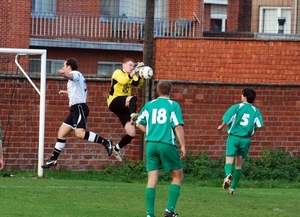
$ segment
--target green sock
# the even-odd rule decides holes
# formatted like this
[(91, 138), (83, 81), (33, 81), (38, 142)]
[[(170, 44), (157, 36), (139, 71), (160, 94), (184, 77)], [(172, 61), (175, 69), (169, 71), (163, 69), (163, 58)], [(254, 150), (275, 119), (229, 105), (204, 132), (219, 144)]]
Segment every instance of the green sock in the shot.
[(156, 189), (154, 188), (146, 188), (146, 194), (145, 192), (146, 199), (146, 203), (147, 215), (154, 216), (154, 208), (156, 193)]
[(225, 177), (226, 177), (230, 174), (232, 174), (232, 164), (228, 163), (227, 164), (226, 163), (224, 167), (225, 173)]
[(171, 212), (173, 212), (175, 208), (178, 198), (180, 194), (181, 186), (180, 186), (176, 184), (171, 184), (169, 190), (168, 199), (168, 203), (166, 208)]
[(239, 181), (240, 181), (242, 174), (242, 169), (235, 169), (233, 177), (233, 180), (231, 185), (230, 188), (235, 189), (236, 189), (237, 186)]

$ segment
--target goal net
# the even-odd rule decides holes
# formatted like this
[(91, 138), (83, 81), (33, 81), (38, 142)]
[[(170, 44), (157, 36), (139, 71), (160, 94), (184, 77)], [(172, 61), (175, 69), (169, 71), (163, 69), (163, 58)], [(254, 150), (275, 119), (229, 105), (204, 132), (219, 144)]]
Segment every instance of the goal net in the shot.
[[(16, 66), (18, 70), (20, 70), (35, 90), (39, 96), (39, 104), (40, 102), (39, 111), (39, 134), (38, 157), (38, 167), (37, 172), (39, 177), (43, 177), (43, 170), (41, 167), (43, 163), (44, 149), (44, 140), (45, 118), (45, 102), (46, 80), (46, 65), (47, 51), (40, 49), (26, 49), (4, 48), (0, 48), (0, 68), (1, 72), (7, 73), (7, 74), (11, 73), (12, 65)], [(39, 57), (40, 55), (40, 64), (41, 68), (40, 75), (40, 87), (37, 86), (31, 79), (26, 72), (27, 67), (28, 69), (28, 64), (24, 67), (19, 61), (20, 56), (27, 56), (32, 55)], [(18, 126), (20, 130), (24, 130), (24, 126)], [(28, 135), (29, 140), (31, 135)], [(26, 92), (24, 96), (26, 97)], [(13, 107), (9, 109), (14, 109)], [(31, 147), (26, 147), (29, 149)], [(14, 57), (14, 62), (13, 59), (13, 55)], [(26, 99), (29, 100), (31, 99)]]

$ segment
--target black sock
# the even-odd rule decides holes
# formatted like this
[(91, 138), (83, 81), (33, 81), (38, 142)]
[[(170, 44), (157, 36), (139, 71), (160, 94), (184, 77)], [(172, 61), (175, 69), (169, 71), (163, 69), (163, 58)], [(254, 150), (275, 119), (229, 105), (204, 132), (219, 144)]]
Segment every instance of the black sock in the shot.
[(57, 160), (60, 154), (65, 146), (66, 142), (66, 140), (58, 139), (57, 140), (57, 141), (53, 150), (52, 157), (51, 155), (50, 160)]
[(131, 136), (127, 134), (121, 139), (122, 140), (118, 143), (120, 148), (121, 149), (131, 142), (131, 141), (134, 137)]
[(84, 139), (89, 141), (92, 142), (96, 143), (100, 143), (104, 145), (107, 141), (107, 140), (98, 135), (93, 132), (86, 131), (84, 137)]

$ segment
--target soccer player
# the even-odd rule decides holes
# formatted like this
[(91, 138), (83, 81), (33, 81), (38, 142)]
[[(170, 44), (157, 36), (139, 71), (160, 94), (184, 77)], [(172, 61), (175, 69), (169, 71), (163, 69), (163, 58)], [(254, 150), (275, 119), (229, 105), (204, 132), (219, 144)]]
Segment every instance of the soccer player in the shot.
[(57, 165), (57, 160), (65, 146), (67, 137), (73, 130), (75, 135), (80, 139), (88, 140), (90, 142), (99, 143), (103, 145), (106, 149), (109, 157), (112, 153), (112, 142), (90, 131), (86, 131), (87, 122), (87, 118), (89, 114), (89, 108), (86, 103), (87, 93), (87, 85), (84, 76), (78, 71), (78, 67), (77, 63), (75, 59), (70, 58), (65, 61), (63, 65), (63, 68), (58, 71), (60, 75), (68, 79), (67, 90), (60, 90), (58, 95), (68, 96), (69, 100), (70, 112), (69, 116), (67, 117), (60, 127), (58, 133), (58, 137), (51, 157), (46, 163), (42, 165), (42, 168), (47, 169), (53, 166)]
[[(233, 105), (226, 111), (222, 118), (222, 124), (218, 126), (218, 130), (222, 130), (225, 125), (228, 125), (226, 130), (229, 135), (226, 142), (226, 162), (224, 168), (225, 172), (225, 176), (224, 181), (222, 186), (224, 190), (229, 189), (229, 194), (234, 195), (237, 185), (241, 178), (242, 174), (242, 165), (244, 160), (248, 154), (250, 148), (251, 142), (250, 137), (254, 135), (255, 130), (264, 126), (262, 115), (258, 109), (252, 105), (256, 97), (256, 92), (251, 88), (245, 88), (242, 92), (241, 99), (241, 103)], [(233, 176), (232, 174), (232, 166), (235, 159), (235, 168)]]
[(121, 123), (125, 130), (126, 135), (122, 137), (120, 141), (113, 148), (113, 152), (116, 159), (120, 162), (122, 161), (120, 150), (130, 143), (135, 136), (136, 135), (135, 124), (138, 115), (136, 111), (137, 109), (137, 96), (131, 96), (133, 87), (142, 87), (144, 80), (140, 76), (134, 75), (140, 67), (145, 66), (142, 62), (138, 64), (136, 68), (134, 68), (134, 60), (130, 58), (124, 58), (122, 65), (122, 70), (118, 69), (114, 71), (111, 80), (111, 87), (110, 91), (108, 95), (107, 102), (109, 108), (113, 113), (117, 115)]
[[(166, 217), (178, 217), (178, 214), (174, 211), (180, 192), (183, 179), (182, 158), (186, 155), (184, 134), (183, 125), (184, 123), (180, 105), (176, 102), (170, 99), (171, 87), (172, 89), (171, 83), (167, 81), (160, 81), (157, 86), (158, 98), (145, 104), (140, 113), (136, 122), (136, 127), (140, 129), (141, 131), (146, 133), (145, 139), (147, 143), (146, 148), (146, 169), (148, 173), (148, 180), (145, 194), (146, 198), (147, 217), (154, 217), (154, 208), (156, 193), (156, 187), (158, 182), (159, 172), (160, 169), (169, 170), (172, 177), (172, 182), (169, 189), (168, 200), (164, 215)], [(178, 147), (178, 141), (180, 145), (180, 150)]]

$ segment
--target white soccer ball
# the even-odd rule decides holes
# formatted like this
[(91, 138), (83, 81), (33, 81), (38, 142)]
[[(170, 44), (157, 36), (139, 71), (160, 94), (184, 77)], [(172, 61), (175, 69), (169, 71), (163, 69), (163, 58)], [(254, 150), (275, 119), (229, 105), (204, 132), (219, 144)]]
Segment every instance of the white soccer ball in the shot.
[(139, 74), (141, 78), (147, 79), (151, 79), (153, 75), (153, 71), (151, 67), (147, 66), (143, 66), (145, 67), (141, 67), (140, 71), (139, 69)]

